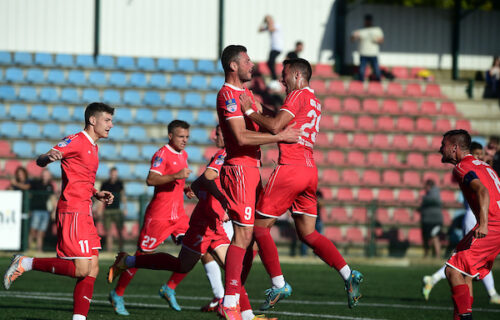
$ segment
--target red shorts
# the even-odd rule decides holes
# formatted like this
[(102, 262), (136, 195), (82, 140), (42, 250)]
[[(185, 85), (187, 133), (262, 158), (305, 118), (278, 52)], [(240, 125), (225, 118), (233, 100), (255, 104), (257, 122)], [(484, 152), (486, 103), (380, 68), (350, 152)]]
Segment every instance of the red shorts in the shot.
[(58, 240), (56, 249), (58, 257), (64, 259), (89, 259), (94, 255), (98, 255), (98, 249), (101, 249), (100, 237), (99, 236), (93, 220), (93, 217), (89, 215), (89, 212), (82, 213), (68, 212), (61, 212), (57, 211), (57, 230)]
[(295, 214), (302, 214), (313, 217), (317, 217), (317, 198), (316, 194), (318, 182), (318, 175), (316, 167), (311, 167), (291, 165), (278, 165), (272, 173), (266, 186), (260, 195), (256, 210), (258, 214), (267, 217), (276, 218), (284, 214), (289, 209)]
[(220, 246), (230, 244), (230, 240), (229, 240), (221, 223), (220, 222), (215, 230), (214, 230), (208, 226), (195, 225), (191, 225), (183, 239), (182, 245), (189, 250), (199, 254), (204, 255), (209, 249), (213, 251)]
[(179, 219), (173, 220), (163, 220), (153, 219), (146, 216), (138, 240), (138, 248), (145, 252), (152, 252), (171, 235), (177, 237), (185, 234), (189, 227), (189, 219), (186, 215), (182, 215)]
[(446, 264), (451, 267), (459, 271), (463, 274), (469, 276), (474, 277), (478, 276), (482, 280), (491, 270), (495, 259), (500, 252), (500, 230), (497, 230), (489, 228), (487, 236), (483, 238), (474, 238), (474, 230), (478, 227), (476, 226), (459, 242), (453, 254), (449, 259)]
[(253, 226), (255, 218), (255, 208), (257, 196), (260, 192), (262, 187), (259, 168), (257, 167), (242, 166), (236, 165), (224, 165), (221, 170), (220, 177), (221, 185), (227, 195), (228, 205), (228, 215), (233, 222), (234, 223), (241, 226)]

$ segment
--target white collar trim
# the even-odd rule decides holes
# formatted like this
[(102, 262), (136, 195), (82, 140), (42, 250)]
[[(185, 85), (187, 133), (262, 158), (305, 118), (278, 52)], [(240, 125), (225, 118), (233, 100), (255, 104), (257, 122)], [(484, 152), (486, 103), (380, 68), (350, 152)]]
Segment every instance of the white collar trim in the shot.
[(83, 131), (81, 131), (87, 138), (92, 144), (93, 145), (95, 145), (95, 142), (94, 141), (90, 136), (84, 129)]
[(245, 91), (245, 89), (237, 87), (233, 85), (226, 82), (225, 81), (224, 86), (227, 86), (235, 90), (241, 91)]
[(174, 149), (168, 144), (164, 145), (168, 148), (167, 149), (171, 151), (172, 153), (177, 154), (182, 154), (182, 152), (183, 151), (179, 152)]

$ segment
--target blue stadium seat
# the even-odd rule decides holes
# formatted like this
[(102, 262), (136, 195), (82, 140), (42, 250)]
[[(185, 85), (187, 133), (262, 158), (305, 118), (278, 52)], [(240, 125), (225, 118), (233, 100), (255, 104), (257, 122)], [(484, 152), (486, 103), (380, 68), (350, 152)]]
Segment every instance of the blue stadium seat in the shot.
[(123, 127), (118, 125), (115, 125), (111, 130), (109, 135), (109, 139), (115, 141), (122, 141), (127, 139), (126, 134), (125, 136), (125, 131)]
[(86, 103), (99, 102), (100, 100), (100, 92), (94, 89), (84, 89), (82, 95), (82, 101)]
[(22, 69), (12, 67), (14, 68), (10, 68), (6, 69), (5, 75), (5, 79), (7, 82), (18, 83), (23, 83), (24, 81), (24, 73)]
[(50, 119), (48, 107), (45, 105), (33, 105), (31, 109), (30, 115), (31, 119), (37, 120), (40, 121), (46, 121)]
[(135, 119), (136, 119), (137, 122), (145, 124), (149, 124), (154, 123), (154, 117), (153, 113), (150, 109), (146, 109), (142, 108), (137, 110)]
[(145, 105), (150, 106), (162, 106), (162, 104), (161, 97), (159, 93), (155, 91), (147, 91), (144, 95), (144, 96), (143, 100)]
[(207, 81), (205, 76), (199, 75), (195, 75), (191, 77), (190, 85), (188, 86), (192, 89), (199, 90), (206, 90), (207, 88)]
[(105, 90), (103, 94), (103, 102), (109, 104), (114, 105), (118, 105), (122, 103), (120, 92), (115, 90)]
[(31, 158), (33, 155), (33, 148), (31, 143), (26, 141), (14, 141), (12, 144), (12, 151), (18, 156), (22, 158)]
[(61, 91), (61, 98), (60, 96), (61, 101), (71, 103), (78, 103), (82, 100), (80, 100), (80, 96), (77, 90), (73, 88), (63, 88)]
[(182, 99), (181, 95), (177, 92), (167, 92), (165, 95), (165, 104), (168, 106), (180, 107), (182, 104)]
[(60, 139), (62, 138), (61, 129), (59, 125), (53, 123), (49, 123), (42, 126), (42, 136), (46, 138), (55, 139)]
[(0, 86), (0, 100), (17, 100), (17, 96), (14, 87), (10, 86)]
[(173, 74), (170, 80), (170, 86), (175, 89), (179, 89), (184, 90), (188, 88), (186, 75), (185, 76), (181, 74)]
[(49, 66), (53, 66), (54, 64), (53, 58), (52, 54), (46, 53), (36, 53), (35, 56), (35, 64), (38, 65), (47, 67)]
[(201, 162), (205, 162), (204, 157), (203, 159), (203, 154), (202, 150), (198, 147), (192, 146), (187, 146), (185, 149), (185, 150), (188, 154), (188, 158), (189, 162), (195, 162), (199, 163)]
[(55, 179), (56, 178), (61, 178), (62, 172), (61, 174), (61, 170), (60, 163), (58, 162), (52, 162), (54, 163), (50, 163), (47, 167), (49, 171)]
[(126, 86), (127, 82), (127, 79), (125, 74), (121, 72), (113, 72), (112, 74), (111, 72), (109, 79), (109, 83), (111, 86), (118, 87), (122, 87)]
[(12, 64), (12, 60), (11, 53), (9, 52), (4, 51), (0, 51), (0, 65), (10, 65)]
[(46, 141), (39, 141), (35, 143), (35, 147), (34, 150), (35, 155), (40, 155), (48, 152), (49, 151), (55, 145), (51, 143)]
[(130, 77), (128, 85), (132, 87), (136, 87), (143, 88), (147, 87), (148, 85), (146, 77), (144, 73), (134, 73), (130, 75)]
[(44, 102), (58, 102), (59, 100), (59, 95), (56, 89), (52, 87), (45, 87), (40, 89), (40, 100)]
[(159, 146), (153, 145), (142, 145), (140, 154), (143, 160), (151, 160), (153, 156), (160, 148)]
[(125, 144), (121, 145), (120, 157), (123, 159), (127, 160), (136, 161), (141, 160), (139, 148), (135, 145), (131, 144)]
[(67, 106), (61, 105), (57, 105), (52, 108), (52, 112), (51, 117), (54, 120), (58, 122), (68, 122), (72, 120), (70, 114), (70, 110)]
[(179, 111), (178, 111), (176, 119), (183, 120), (191, 124), (195, 122), (195, 117), (193, 112), (188, 110), (181, 110)]
[(66, 136), (72, 135), (82, 131), (83, 129), (83, 124), (66, 124), (63, 128), (63, 135)]
[(157, 68), (159, 71), (172, 72), (176, 71), (176, 69), (175, 64), (173, 60), (168, 58), (159, 58), (157, 61)]
[(84, 121), (84, 115), (85, 107), (81, 106), (73, 108), (73, 110), (71, 120), (76, 121)]
[(104, 72), (98, 71), (91, 71), (89, 75), (89, 84), (97, 86), (105, 86), (107, 85), (106, 76)]
[(209, 111), (200, 111), (198, 114), (197, 120), (196, 122), (198, 125), (205, 126), (213, 127), (217, 125), (218, 120), (215, 112)]
[(21, 135), (24, 137), (34, 139), (39, 138), (40, 134), (40, 126), (36, 123), (30, 122), (26, 122), (21, 125)]
[(52, 69), (48, 71), (47, 80), (49, 83), (54, 84), (59, 84), (57, 85), (65, 84), (66, 80), (66, 78), (64, 72), (64, 71), (57, 69)]
[(210, 133), (207, 130), (199, 128), (195, 128), (190, 130), (190, 141), (194, 143), (201, 144), (207, 144), (211, 143), (210, 137)]
[[(106, 179), (109, 177), (109, 168), (108, 164), (104, 163), (99, 163), (99, 166), (96, 173), (96, 178), (99, 179), (105, 180)], [(101, 154), (101, 148), (99, 151), (100, 157), (102, 157)]]
[(43, 70), (39, 69), (29, 69), (26, 75), (26, 79), (29, 83), (40, 84), (45, 82), (45, 76)]
[(199, 60), (197, 64), (197, 71), (203, 73), (214, 73), (215, 71), (214, 61), (210, 60)]
[(138, 220), (139, 216), (139, 203), (135, 201), (128, 201), (126, 205), (127, 212), (126, 217), (127, 220), (134, 221)]
[(153, 58), (145, 57), (141, 57), (137, 58), (137, 66), (139, 70), (148, 71), (153, 71), (156, 69), (155, 62)]
[(169, 110), (164, 109), (156, 111), (155, 122), (163, 124), (167, 124), (173, 120), (174, 120), (174, 118), (172, 112)]
[(33, 102), (38, 100), (38, 95), (35, 87), (30, 87), (26, 86), (24, 87), (20, 87), (19, 92), (19, 99), (25, 101)]
[(28, 114), (28, 110), (26, 106), (23, 104), (11, 104), (9, 113), (10, 117), (16, 120), (26, 120), (29, 118)]
[(216, 70), (216, 72), (220, 73), (224, 73), (224, 70), (220, 61), (220, 59), (217, 63)]
[(134, 90), (126, 90), (124, 93), (123, 97), (123, 101), (125, 104), (132, 105), (137, 105), (137, 106), (142, 104), (141, 101), (142, 103), (141, 97), (139, 92)]
[[(105, 144), (99, 145), (99, 152), (98, 150), (99, 156), (103, 159), (112, 160), (117, 159), (119, 158), (117, 150), (115, 145), (111, 143), (107, 143)], [(114, 128), (110, 131), (110, 137), (113, 132)], [(105, 173), (108, 174), (108, 172)]]
[(72, 55), (68, 54), (56, 54), (55, 59), (55, 65), (61, 67), (73, 67), (74, 65), (74, 60)]
[(104, 55), (98, 55), (97, 58), (96, 63), (97, 67), (105, 69), (114, 69), (115, 67), (115, 62), (113, 57), (112, 56)]
[(0, 135), (3, 136), (7, 137), (12, 138), (19, 136), (19, 128), (17, 123), (11, 122), (4, 122), (0, 124)]
[(184, 99), (184, 103), (187, 107), (196, 108), (200, 108), (203, 106), (202, 101), (201, 95), (199, 93), (195, 92), (189, 92), (185, 94)]
[(142, 163), (137, 163), (139, 164), (135, 164), (133, 172), (134, 177), (137, 179), (146, 180), (147, 177), (149, 173), (150, 165), (149, 165)]
[(95, 64), (93, 56), (89, 55), (77, 55), (76, 58), (76, 66), (84, 68), (95, 68)]
[(191, 59), (179, 59), (177, 62), (177, 70), (181, 72), (186, 72), (190, 73), (195, 71), (195, 64), (193, 60)]
[(209, 88), (209, 89), (214, 90), (220, 90), (225, 81), (225, 78), (221, 76), (214, 76), (210, 79)]
[(128, 70), (134, 70), (136, 69), (134, 57), (118, 57), (117, 60), (116, 64), (119, 69)]
[(132, 171), (131, 166), (127, 163), (119, 162), (114, 164), (118, 172), (118, 174), (121, 178), (126, 179), (130, 179), (132, 175)]
[(128, 130), (128, 138), (133, 141), (148, 141), (150, 140), (144, 127), (140, 126), (130, 126)]
[(0, 119), (7, 119), (7, 112), (4, 104), (0, 104)]
[(146, 192), (144, 183), (132, 182), (128, 182), (126, 183), (125, 184), (125, 192), (127, 196), (134, 197), (140, 196)]
[(167, 82), (165, 75), (161, 74), (153, 74), (150, 76), (150, 80), (149, 83), (150, 87), (158, 88), (162, 89), (166, 89), (168, 87)]
[(68, 82), (73, 85), (79, 86), (83, 86), (86, 85), (87, 81), (86, 80), (85, 73), (81, 71), (77, 70), (70, 70), (68, 74)]
[(114, 113), (113, 120), (116, 123), (130, 123), (134, 122), (134, 117), (133, 117), (131, 109), (130, 109), (123, 107), (119, 107), (121, 108), (116, 108)]
[(30, 53), (24, 52), (15, 52), (14, 55), (14, 63), (20, 65), (28, 66), (33, 65), (32, 55)]
[(204, 103), (203, 103), (205, 107), (215, 108), (217, 103), (217, 94), (213, 93), (207, 93), (209, 94), (205, 94), (204, 99)]

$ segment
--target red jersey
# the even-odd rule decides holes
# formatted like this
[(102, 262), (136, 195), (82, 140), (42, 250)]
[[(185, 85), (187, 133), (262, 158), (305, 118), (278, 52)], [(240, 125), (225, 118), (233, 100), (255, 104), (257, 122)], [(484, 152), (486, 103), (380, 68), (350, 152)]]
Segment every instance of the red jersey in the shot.
[[(184, 207), (184, 195), (185, 179), (177, 179), (169, 183), (157, 186), (155, 186), (153, 197), (146, 210), (146, 215), (153, 219), (162, 220), (175, 220), (185, 214)], [(168, 175), (176, 173), (182, 169), (188, 167), (188, 154), (183, 150), (179, 153), (167, 144), (157, 151), (152, 158), (150, 171), (154, 172), (161, 175)]]
[(99, 163), (98, 156), (98, 147), (90, 136), (84, 131), (66, 137), (52, 148), (62, 153), (61, 165), (62, 175), (62, 188), (61, 195), (58, 202), (57, 209), (63, 212), (68, 212), (91, 213), (92, 202), (91, 198), (97, 190), (94, 188), (95, 178)]
[(314, 167), (313, 147), (319, 132), (319, 126), (321, 118), (321, 106), (320, 101), (316, 98), (312, 89), (307, 87), (300, 90), (296, 90), (287, 95), (284, 104), (280, 109), (290, 113), (294, 118), (290, 121), (296, 123), (294, 128), (300, 129), (303, 133), (298, 142), (293, 144), (285, 143), (277, 143), (280, 151), (279, 164), (285, 164), (304, 165), (310, 167)]
[(453, 174), (459, 184), (459, 185), (477, 220), (479, 223), (479, 203), (475, 193), (468, 187), (470, 182), (477, 177), (487, 189), (489, 194), (490, 200), (488, 212), (488, 226), (493, 226), (500, 227), (500, 181), (495, 171), (486, 163), (473, 157), (472, 155), (467, 155), (455, 166)]
[(259, 131), (259, 126), (243, 113), (240, 105), (239, 96), (244, 93), (251, 97), (254, 102), (252, 108), (257, 111), (254, 98), (250, 91), (246, 88), (239, 88), (226, 83), (224, 85), (218, 93), (217, 100), (217, 110), (219, 121), (223, 135), (227, 152), (227, 156), (225, 162), (230, 165), (240, 165), (258, 167), (260, 166), (260, 156), (261, 158), (260, 146), (239, 146), (230, 127), (227, 122), (229, 119), (236, 118), (244, 118), (247, 131), (248, 130), (255, 131)]

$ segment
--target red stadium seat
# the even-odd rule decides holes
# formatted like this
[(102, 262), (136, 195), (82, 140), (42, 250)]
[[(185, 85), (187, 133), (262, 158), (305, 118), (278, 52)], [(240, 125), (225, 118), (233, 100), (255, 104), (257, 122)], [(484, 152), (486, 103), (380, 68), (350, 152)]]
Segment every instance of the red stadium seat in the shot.
[[(452, 129), (451, 123), (449, 119), (444, 119), (444, 118), (442, 119), (437, 119), (436, 122), (435, 127), (435, 131), (440, 133), (444, 133)], [(442, 136), (438, 136), (440, 137), (439, 141), (440, 139), (439, 145), (441, 145)]]
[(365, 207), (355, 207), (352, 211), (351, 217), (351, 221), (355, 222), (356, 223), (360, 223), (362, 224), (367, 223), (367, 211)]
[(4, 140), (0, 140), (0, 157), (3, 158), (10, 158), (15, 156), (16, 155), (12, 152), (10, 143), (9, 142)]
[(403, 174), (403, 185), (413, 187), (421, 187), (422, 185), (421, 177), (419, 172), (415, 171), (405, 171)]
[(397, 168), (405, 166), (401, 163), (401, 160), (398, 155), (397, 153), (389, 153), (387, 156), (387, 160), (386, 164), (388, 167)]
[(408, 150), (409, 148), (409, 144), (407, 136), (405, 135), (398, 134), (393, 136), (392, 145), (392, 147), (398, 150)]
[(392, 170), (387, 170), (383, 172), (382, 177), (382, 184), (385, 186), (397, 186), (401, 185), (401, 179), (400, 174), (398, 171)]
[(327, 200), (333, 200), (333, 193), (331, 188), (325, 187), (321, 187), (320, 190), (322, 194), (324, 199)]
[(319, 95), (323, 95), (327, 93), (327, 88), (324, 80), (311, 80), (309, 84), (310, 84), (310, 86), (315, 92), (315, 94)]
[(334, 133), (333, 137), (332, 146), (338, 148), (345, 148), (349, 147), (350, 144), (349, 139), (347, 134), (343, 133)]
[(398, 195), (397, 199), (399, 202), (408, 203), (414, 203), (416, 204), (417, 199), (416, 199), (414, 191), (410, 189), (400, 189)]
[(424, 68), (420, 67), (412, 67), (410, 71), (410, 74), (411, 78), (419, 78), (418, 73), (422, 70), (424, 70)]
[(411, 97), (420, 97), (424, 94), (422, 94), (422, 89), (419, 83), (408, 83), (406, 87), (406, 95), (410, 96)]
[(378, 221), (382, 225), (391, 223), (391, 220), (389, 215), (389, 211), (385, 208), (378, 207), (376, 211), (376, 221)]
[(420, 150), (424, 151), (429, 149), (429, 145), (427, 136), (418, 135), (414, 135), (412, 141), (410, 145), (410, 148), (413, 150)]
[(414, 223), (412, 221), (410, 211), (409, 213), (408, 209), (402, 208), (396, 208), (393, 213), (393, 222), (399, 224), (410, 224)]
[(384, 167), (387, 165), (386, 164), (383, 153), (378, 151), (372, 151), (368, 153), (367, 158), (367, 166), (378, 168), (376, 167)]
[(381, 83), (379, 82), (369, 82), (367, 90), (367, 94), (369, 95), (376, 96), (383, 96), (384, 94), (384, 89)]
[(394, 130), (394, 119), (388, 116), (382, 116), (378, 118), (377, 123), (377, 128), (382, 131), (390, 131)]
[(342, 233), (342, 229), (338, 227), (334, 227), (330, 226), (325, 228), (325, 237), (337, 244), (344, 243), (345, 243), (345, 239)]
[(442, 202), (447, 203), (454, 203), (457, 201), (456, 198), (455, 192), (450, 190), (441, 190), (441, 198)]
[(211, 159), (218, 150), (218, 149), (220, 149), (215, 146), (208, 146), (210, 147), (206, 147), (204, 152), (203, 155), (203, 156), (206, 161), (210, 161)]
[(347, 163), (349, 166), (356, 167), (362, 167), (366, 166), (366, 162), (364, 153), (359, 151), (350, 151), (347, 155)]
[(424, 95), (430, 97), (436, 98), (440, 98), (442, 96), (440, 88), (441, 87), (437, 84), (427, 84), (426, 89), (425, 87)]
[(379, 201), (384, 202), (393, 203), (395, 199), (394, 198), (394, 193), (392, 189), (379, 189), (378, 193), (378, 197), (377, 195)]
[(31, 178), (36, 177), (40, 177), (42, 172), (45, 169), (41, 167), (40, 167), (36, 164), (36, 160), (32, 160), (27, 163), (26, 168), (30, 177)]
[[(357, 148), (366, 149), (370, 147), (370, 142), (367, 134), (357, 133), (353, 135), (353, 138), (352, 145)], [(358, 122), (358, 127), (360, 127), (359, 124)]]
[(387, 149), (389, 146), (388, 135), (384, 134), (376, 134), (373, 136), (372, 143), (372, 147), (376, 149)]
[(381, 179), (379, 171), (373, 170), (366, 170), (363, 174), (361, 178), (361, 183), (364, 185), (374, 186), (378, 186), (381, 185)]
[(320, 147), (329, 147), (331, 142), (327, 133), (323, 133), (321, 132), (317, 135), (315, 145), (319, 146)]
[(14, 175), (16, 170), (18, 167), (22, 167), (23, 165), (20, 161), (12, 159), (13, 160), (6, 160), (4, 168), (4, 173), (7, 175), (12, 176)]
[[(436, 172), (430, 171), (429, 172), (425, 172), (423, 175), (423, 179), (422, 181), (424, 182), (428, 180), (433, 180), (437, 185), (441, 185), (441, 181), (440, 174)], [(452, 181), (448, 181), (449, 184)]]
[(361, 107), (360, 102), (358, 99), (352, 98), (345, 98), (343, 102), (343, 109), (345, 112), (354, 113), (358, 113), (361, 111)]
[(434, 129), (433, 120), (430, 118), (421, 117), (416, 120), (416, 131), (421, 132), (430, 133), (434, 131)]
[(259, 62), (257, 67), (259, 72), (263, 75), (265, 76), (269, 76), (270, 75), (270, 71), (268, 65), (267, 67), (267, 62)]
[(5, 190), (9, 187), (11, 183), (9, 179), (0, 179), (0, 190)]
[(400, 83), (392, 82), (390, 82), (387, 86), (387, 96), (392, 96), (399, 97), (404, 96), (403, 92), (403, 88)]
[(394, 100), (384, 100), (382, 106), (382, 113), (385, 114), (399, 114), (400, 112), (398, 104), (398, 102)]
[(336, 128), (333, 116), (325, 115), (323, 116), (322, 117), (320, 123), (320, 128), (325, 129), (332, 130)]
[(376, 114), (380, 113), (379, 104), (377, 100), (371, 99), (364, 99), (362, 103), (362, 109), (364, 113)]
[(434, 115), (438, 114), (438, 112), (436, 104), (434, 101), (424, 101), (421, 103), (420, 110), (421, 114), (426, 115)]
[(325, 157), (324, 153), (323, 152), (319, 150), (315, 150), (313, 154), (313, 157), (315, 161), (316, 165), (325, 165), (327, 163)]
[(417, 245), (422, 245), (423, 241), (422, 238), (422, 233), (420, 228), (413, 228), (409, 230), (408, 231), (408, 242), (409, 240), (410, 244)]
[(373, 191), (371, 188), (360, 188), (358, 191), (357, 200), (361, 202), (369, 202), (373, 201), (374, 198)]
[(348, 94), (357, 96), (361, 96), (364, 95), (364, 83), (361, 81), (350, 81), (348, 85), (348, 91), (347, 89)]
[(343, 81), (339, 80), (333, 80), (335, 81), (330, 81), (329, 88), (329, 92), (333, 94), (342, 95), (346, 94), (345, 87)]
[(375, 129), (375, 125), (374, 118), (370, 116), (359, 116), (357, 120), (357, 127), (362, 130), (367, 131), (374, 131)]
[[(442, 140), (442, 136), (438, 135), (434, 136), (432, 136), (430, 147), (430, 150), (437, 152), (440, 149)], [(449, 131), (447, 130), (445, 131), (443, 131), (443, 133), (447, 131)]]
[(408, 117), (400, 117), (397, 119), (396, 128), (398, 131), (411, 132), (415, 131), (413, 119)]
[(440, 108), (440, 113), (447, 115), (457, 115), (457, 111), (455, 106), (453, 102), (442, 102)]
[(413, 168), (425, 168), (426, 166), (424, 159), (424, 156), (420, 153), (409, 153), (407, 156), (406, 163), (408, 167)]
[(359, 185), (360, 181), (359, 175), (357, 171), (353, 169), (344, 169), (342, 173), (342, 178), (341, 180), (344, 185)]
[(336, 150), (332, 150), (327, 153), (327, 162), (332, 165), (337, 166), (341, 166), (345, 165), (345, 161), (344, 159), (345, 157), (344, 152)]
[(404, 67), (392, 67), (391, 72), (396, 78), (401, 79), (409, 79), (409, 75), (408, 68)]
[(334, 169), (325, 169), (320, 176), (322, 182), (328, 183), (331, 184), (338, 184), (340, 181), (340, 179), (338, 171)]
[(338, 76), (333, 70), (332, 65), (326, 64), (317, 64), (314, 68), (314, 76), (318, 77), (331, 78), (338, 77)]
[[(442, 175), (441, 184), (445, 186), (456, 183), (452, 171), (447, 171), (449, 172), (446, 172)], [(439, 185), (439, 179), (435, 180)]]
[(345, 223), (349, 223), (349, 219), (348, 214), (346, 209), (347, 208), (334, 206), (335, 207), (332, 207), (329, 213), (327, 220), (327, 222), (341, 223), (341, 224)]
[(431, 153), (427, 155), (426, 164), (428, 168), (433, 168), (440, 169), (451, 168), (451, 166), (446, 164), (443, 164), (441, 161), (442, 157), (441, 154), (437, 153)]
[(334, 97), (329, 97), (324, 100), (324, 110), (332, 112), (340, 112), (341, 110), (341, 103), (339, 99)]
[(471, 125), (469, 120), (464, 119), (462, 120), (456, 120), (455, 127), (457, 129), (463, 129), (468, 131), (471, 132)]
[(352, 189), (348, 188), (339, 188), (337, 192), (337, 194), (336, 199), (339, 201), (353, 201), (354, 197), (353, 194)]
[(417, 102), (415, 101), (410, 100), (406, 100), (402, 102), (402, 105), (401, 112), (406, 115), (415, 115), (419, 114), (419, 107)]
[(354, 244), (362, 244), (365, 242), (365, 238), (361, 229), (356, 227), (349, 227), (346, 231), (345, 238), (347, 242)]

